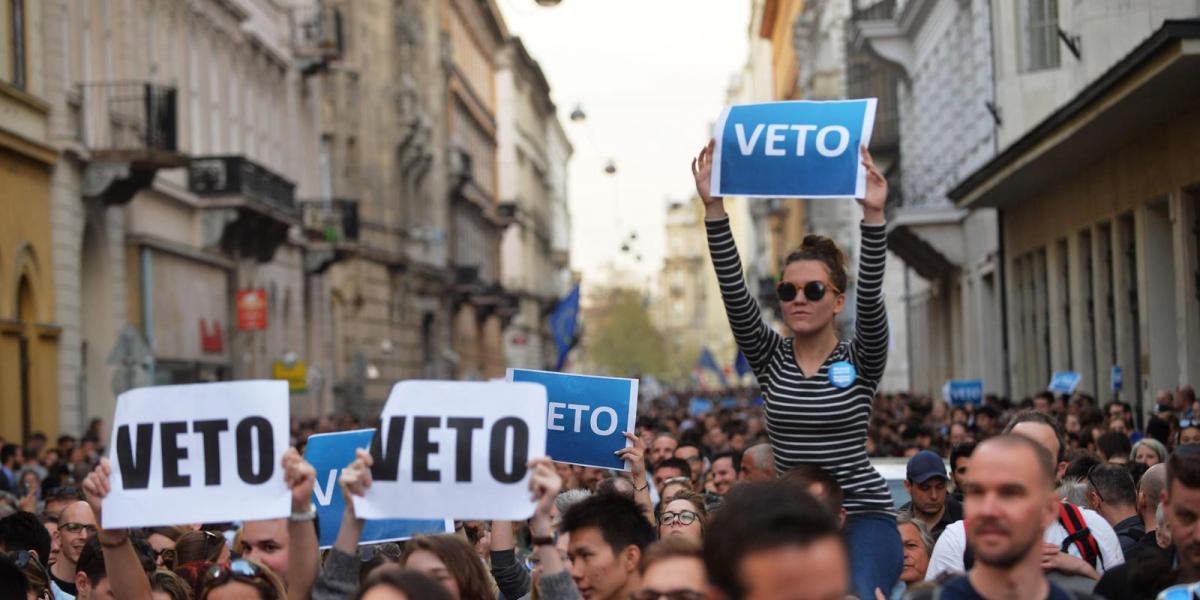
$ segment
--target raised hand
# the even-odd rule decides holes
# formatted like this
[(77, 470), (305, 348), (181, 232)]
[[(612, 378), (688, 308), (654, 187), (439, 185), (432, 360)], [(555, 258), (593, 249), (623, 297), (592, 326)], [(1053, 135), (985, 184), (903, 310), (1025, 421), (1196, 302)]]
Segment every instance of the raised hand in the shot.
[(88, 474), (82, 485), (86, 501), (89, 505), (97, 522), (101, 524), (101, 509), (103, 501), (111, 491), (111, 465), (108, 458), (102, 458), (92, 472)]
[(347, 510), (352, 510), (352, 496), (363, 496), (372, 483), (371, 468), (373, 464), (373, 459), (368, 451), (363, 449), (357, 449), (355, 460), (343, 470), (339, 478), (343, 496), (346, 502)]
[(616, 451), (615, 454), (620, 458), (629, 462), (630, 468), (630, 473), (635, 486), (638, 487), (645, 483), (646, 470), (645, 465), (645, 447), (643, 441), (633, 433), (627, 432), (623, 435), (633, 444), (630, 446)]
[(857, 200), (864, 208), (864, 222), (876, 224), (884, 223), (884, 210), (888, 193), (888, 185), (886, 179), (875, 165), (866, 145), (859, 147), (863, 165), (867, 170), (867, 187), (865, 197)]
[(298, 512), (302, 511), (307, 512), (311, 503), (316, 474), (314, 467), (303, 458), (295, 448), (289, 448), (283, 456), (282, 461), (285, 482), (292, 494), (293, 511)]
[(722, 197), (712, 197), (711, 192), (712, 161), (715, 147), (715, 140), (711, 140), (693, 160), (691, 166), (697, 192), (705, 206), (706, 218), (713, 219), (724, 217), (725, 214)]
[(549, 458), (537, 458), (528, 463), (533, 470), (530, 480), (530, 489), (532, 493), (532, 499), (537, 502), (534, 517), (535, 521), (543, 521), (548, 525), (555, 500), (562, 488), (562, 481)]

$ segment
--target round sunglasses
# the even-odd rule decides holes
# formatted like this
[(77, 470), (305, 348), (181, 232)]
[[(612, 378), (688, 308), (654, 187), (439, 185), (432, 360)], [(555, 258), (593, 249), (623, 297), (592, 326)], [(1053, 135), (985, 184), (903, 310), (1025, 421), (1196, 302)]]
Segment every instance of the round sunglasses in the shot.
[[(803, 286), (803, 293), (806, 299), (811, 302), (817, 302), (824, 298), (828, 290), (833, 290), (835, 294), (840, 292), (820, 281), (811, 281)], [(777, 295), (780, 301), (785, 302), (794, 301), (800, 292), (793, 283), (784, 281), (777, 285)]]

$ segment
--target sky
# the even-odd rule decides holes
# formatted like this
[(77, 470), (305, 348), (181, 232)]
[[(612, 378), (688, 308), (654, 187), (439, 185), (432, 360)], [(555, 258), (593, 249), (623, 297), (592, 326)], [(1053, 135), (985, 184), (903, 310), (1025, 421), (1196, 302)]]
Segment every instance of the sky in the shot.
[[(497, 0), (511, 33), (520, 37), (547, 77), (552, 97), (575, 151), (569, 170), (568, 191), (572, 222), (572, 265), (587, 282), (604, 283), (608, 264), (636, 274), (638, 282), (649, 283), (661, 266), (665, 248), (664, 233), (665, 208), (670, 201), (691, 201), (694, 188), (689, 161), (710, 138), (712, 125), (723, 107), (728, 87), (747, 59), (750, 0), (564, 0), (556, 7), (541, 7), (533, 0)], [(571, 122), (569, 116), (578, 104), (588, 116), (583, 122)], [(628, 253), (621, 253), (621, 245), (634, 232), (637, 236)], [(604, 172), (610, 158), (618, 169), (613, 176)]]

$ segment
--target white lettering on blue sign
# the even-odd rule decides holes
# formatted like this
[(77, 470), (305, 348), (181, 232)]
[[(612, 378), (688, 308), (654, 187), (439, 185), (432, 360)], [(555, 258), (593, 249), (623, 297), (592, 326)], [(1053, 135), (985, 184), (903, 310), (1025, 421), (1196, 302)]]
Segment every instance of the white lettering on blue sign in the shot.
[[(580, 433), (584, 425), (584, 415), (590, 413), (588, 420), (592, 433), (601, 436), (609, 435), (615, 432), (619, 425), (618, 415), (613, 408), (603, 406), (593, 409), (587, 405), (579, 404), (570, 404), (558, 402), (548, 402), (549, 412), (547, 429), (553, 431), (568, 431), (561, 422), (564, 418), (563, 409), (574, 411), (573, 427), (569, 430), (575, 433)], [(599, 423), (601, 415), (607, 415), (608, 419), (607, 426), (602, 428)]]
[[(827, 126), (819, 129), (814, 125), (804, 125), (770, 124), (765, 126), (766, 134), (763, 153), (767, 156), (787, 156), (787, 151), (779, 145), (786, 140), (785, 132), (789, 130), (797, 132), (797, 142), (795, 156), (805, 157), (809, 132), (816, 131), (815, 146), (818, 153), (825, 157), (836, 157), (845, 153), (849, 146), (851, 136), (847, 128), (839, 125)], [(740, 152), (744, 157), (753, 154), (764, 129), (764, 124), (760, 123), (755, 126), (747, 140), (744, 124), (738, 122), (734, 127)], [(837, 143), (833, 146), (829, 145), (830, 134), (836, 135)]]

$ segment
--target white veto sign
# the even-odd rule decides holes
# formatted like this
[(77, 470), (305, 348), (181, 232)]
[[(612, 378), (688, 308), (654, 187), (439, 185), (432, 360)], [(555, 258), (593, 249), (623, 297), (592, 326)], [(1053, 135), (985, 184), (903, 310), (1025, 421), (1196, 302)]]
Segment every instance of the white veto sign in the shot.
[(286, 381), (241, 381), (189, 385), (146, 387), (132, 390), (119, 395), (110, 439), (111, 491), (102, 504), (102, 525), (105, 529), (279, 518), (290, 515), (290, 494), (284, 481), (280, 462), (289, 442), (289, 399)]
[(433, 519), (524, 520), (533, 514), (534, 505), (528, 490), (528, 460), (546, 455), (546, 389), (533, 383), (404, 381), (395, 385), (381, 415), (381, 431), (374, 436), (371, 447), (373, 484), (364, 496), (353, 498), (356, 514), (365, 519)]

